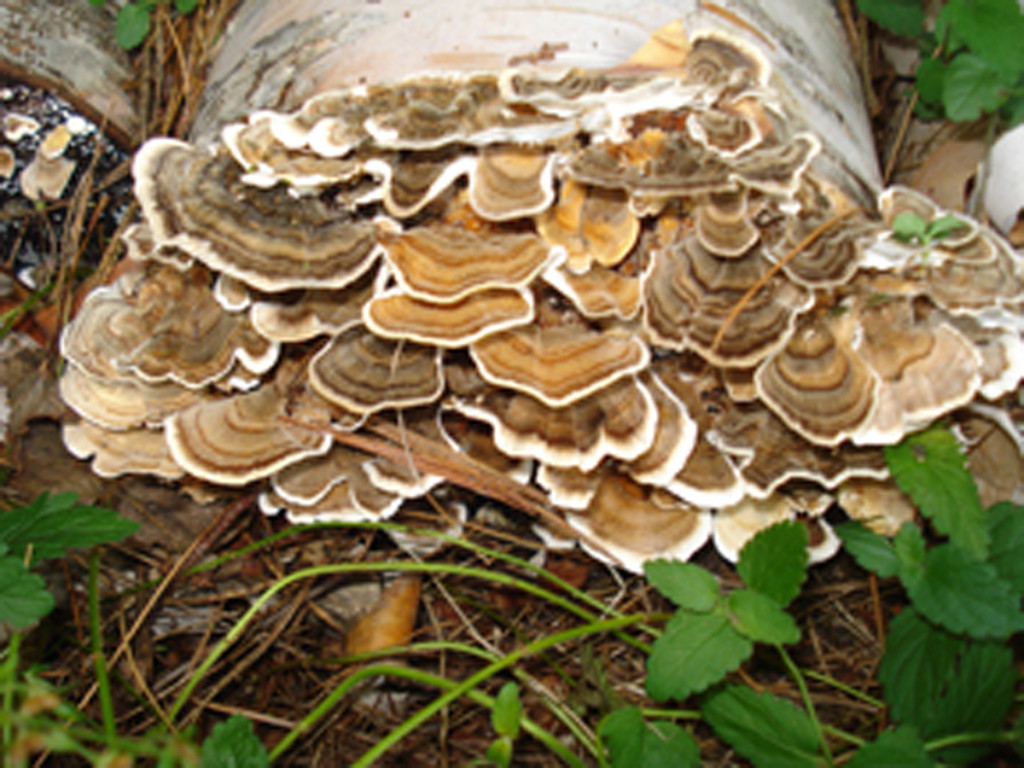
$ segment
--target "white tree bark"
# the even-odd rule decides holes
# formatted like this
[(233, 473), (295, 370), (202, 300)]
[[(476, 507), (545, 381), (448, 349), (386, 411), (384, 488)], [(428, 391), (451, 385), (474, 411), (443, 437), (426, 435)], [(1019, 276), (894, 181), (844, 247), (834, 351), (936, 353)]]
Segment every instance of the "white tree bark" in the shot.
[(499, 70), (547, 50), (551, 58), (537, 63), (553, 68), (603, 68), (622, 63), (647, 40), (651, 32), (678, 18), (690, 34), (709, 29), (723, 30), (760, 48), (774, 65), (775, 83), (792, 118), (822, 138), (826, 149), (815, 162), (821, 171), (856, 200), (871, 206), (881, 183), (871, 131), (849, 45), (832, 4), (823, 0), (724, 0), (718, 5), (692, 0), (568, 0), (550, 5), (528, 0), (381, 0), (373, 4), (359, 0), (251, 0), (243, 5), (226, 31), (194, 125), (193, 139), (214, 139), (220, 126), (261, 108), (291, 111), (317, 93), (362, 82), (392, 81), (419, 71)]
[(111, 134), (124, 143), (133, 143), (140, 135), (138, 110), (125, 86), (134, 77), (125, 54), (116, 44), (114, 36), (114, 11), (110, 8), (94, 8), (84, 0), (0, 0), (0, 74), (55, 91), (97, 124), (106, 123)]

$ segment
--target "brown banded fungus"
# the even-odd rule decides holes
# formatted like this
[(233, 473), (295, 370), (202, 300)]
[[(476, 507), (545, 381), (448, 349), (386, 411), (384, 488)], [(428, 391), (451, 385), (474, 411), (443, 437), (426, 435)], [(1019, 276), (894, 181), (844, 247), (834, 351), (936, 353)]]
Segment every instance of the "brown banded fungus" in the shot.
[[(105, 477), (135, 471), (229, 486), (261, 484), (261, 506), (298, 520), (377, 520), (437, 488), (442, 478), (416, 467), (416, 443), (425, 439), (545, 498), (591, 552), (637, 571), (652, 557), (689, 557), (709, 540), (731, 561), (748, 538), (774, 520), (801, 519), (811, 530), (812, 558), (828, 557), (837, 542), (821, 515), (832, 502), (889, 534), (912, 514), (888, 483), (882, 448), (936, 419), (982, 408), (990, 417), (1024, 377), (1024, 259), (997, 234), (967, 217), (947, 237), (925, 244), (894, 239), (892, 220), (906, 211), (932, 222), (945, 213), (928, 199), (900, 187), (883, 193), (874, 211), (866, 210), (871, 184), (842, 169), (829, 136), (813, 134), (759, 48), (722, 32), (705, 31), (688, 39), (678, 24), (660, 30), (635, 58), (609, 70), (533, 68), (471, 74), (432, 73), (319, 94), (295, 111), (262, 111), (226, 128), (209, 149), (170, 139), (150, 140), (132, 166), (143, 220), (125, 234), (131, 265), (115, 284), (95, 289), (61, 338), (69, 369), (60, 390), (81, 421), (65, 427), (67, 447)], [(387, 434), (403, 434), (409, 443), (386, 457), (356, 450)]]

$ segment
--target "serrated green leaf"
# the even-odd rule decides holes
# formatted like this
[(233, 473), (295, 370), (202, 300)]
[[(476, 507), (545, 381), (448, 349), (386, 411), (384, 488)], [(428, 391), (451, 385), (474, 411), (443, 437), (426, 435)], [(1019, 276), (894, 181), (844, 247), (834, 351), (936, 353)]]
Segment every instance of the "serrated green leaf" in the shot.
[(32, 547), (33, 562), (63, 556), (69, 548), (87, 547), (120, 540), (135, 533), (139, 526), (108, 509), (77, 504), (77, 493), (63, 493), (52, 495), (42, 494), (29, 505), (0, 514), (0, 540), (7, 544), (11, 553), (22, 557), (30, 543)]
[(188, 14), (194, 11), (199, 6), (199, 0), (175, 0), (175, 9), (181, 14)]
[(1021, 48), (1021, 42), (1024, 38), (1024, 16), (1016, 0), (950, 0), (946, 13), (952, 30), (964, 41), (973, 53), (1004, 78), (1011, 81), (1024, 71), (1024, 55)]
[(150, 25), (150, 9), (133, 3), (128, 3), (121, 8), (116, 19), (115, 30), (115, 40), (122, 49), (131, 50), (139, 46), (149, 33)]
[(935, 427), (910, 436), (897, 445), (885, 447), (885, 456), (896, 483), (912, 500), (924, 516), (931, 520), (936, 529), (964, 549), (980, 558), (985, 558), (989, 543), (986, 517), (980, 503), (975, 483), (966, 468), (965, 459), (955, 438), (941, 427)]
[(1020, 612), (1018, 595), (1009, 583), (1000, 579), (994, 567), (977, 559), (958, 547), (948, 543), (933, 547), (926, 555), (923, 572), (920, 577), (912, 581), (904, 579), (904, 585), (915, 608), (929, 620), (956, 633), (966, 634), (973, 637), (998, 639), (1007, 638), (1017, 630), (1024, 628), (1024, 615)]
[(912, 726), (903, 725), (896, 729), (885, 731), (874, 741), (861, 748), (847, 764), (847, 768), (931, 768), (937, 764), (927, 751), (923, 739)]
[[(961, 733), (982, 733), (1002, 730), (1013, 702), (1017, 676), (1014, 666), (1012, 650), (1006, 645), (989, 641), (970, 640), (962, 651), (957, 664), (951, 672), (941, 696), (932, 706), (927, 722), (922, 728), (923, 735), (929, 740)], [(975, 762), (992, 750), (990, 745), (981, 744), (948, 748), (936, 753), (936, 757), (944, 762), (959, 763)]]
[(522, 706), (519, 696), (519, 686), (513, 682), (507, 682), (501, 688), (495, 701), (491, 716), (492, 724), (496, 732), (500, 735), (507, 736), (513, 739), (517, 737), (520, 725), (522, 712)]
[(782, 606), (788, 605), (799, 593), (802, 584), (806, 577), (808, 558), (808, 534), (804, 525), (796, 521), (785, 521), (771, 526), (759, 532), (746, 543), (739, 553), (737, 572), (748, 587), (773, 598)]
[(937, 59), (925, 58), (919, 64), (916, 73), (916, 81), (915, 86), (922, 101), (932, 105), (941, 105), (943, 86), (947, 68), (946, 63)]
[(41, 577), (28, 571), (20, 559), (13, 557), (2, 557), (0, 561), (0, 621), (19, 629), (26, 628), (49, 613), (54, 608), (54, 600)]
[(730, 744), (735, 751), (752, 761), (759, 768), (818, 768), (823, 760), (815, 728), (805, 713), (791, 704), (768, 693), (758, 694), (746, 687), (728, 686), (707, 696), (702, 704), (701, 710), (704, 717), (720, 738)]
[(891, 225), (893, 236), (899, 241), (905, 243), (916, 242), (921, 244), (924, 240), (928, 223), (917, 213), (906, 211), (895, 215)]
[(648, 580), (659, 592), (681, 608), (704, 613), (710, 611), (719, 600), (719, 584), (713, 574), (695, 564), (661, 559), (645, 563), (644, 572)]
[(942, 102), (948, 118), (955, 122), (968, 122), (978, 119), (982, 113), (995, 112), (1004, 104), (1009, 94), (1008, 89), (1001, 80), (996, 70), (978, 56), (970, 53), (964, 53), (957, 56), (949, 65), (943, 83)]
[(921, 529), (911, 521), (903, 524), (892, 541), (893, 550), (899, 562), (899, 574), (903, 580), (907, 581), (908, 574), (918, 574), (923, 567), (926, 555), (926, 543)]
[(873, 572), (882, 578), (889, 578), (898, 575), (900, 568), (900, 561), (890, 541), (884, 537), (868, 529), (858, 521), (849, 521), (838, 525), (835, 529), (847, 549), (861, 567)]
[(920, 0), (857, 0), (857, 6), (861, 13), (880, 26), (898, 35), (909, 37), (916, 37), (921, 31), (924, 20), (924, 11)]
[(754, 641), (775, 644), (790, 644), (798, 642), (800, 638), (800, 629), (792, 618), (775, 599), (754, 590), (742, 589), (731, 593), (727, 602), (733, 624), (739, 632)]
[(252, 723), (246, 718), (240, 715), (233, 715), (227, 720), (215, 725), (207, 739), (202, 743), (201, 758), (201, 768), (263, 768), (269, 766), (269, 755), (254, 733)]
[(655, 641), (647, 666), (646, 690), (653, 699), (660, 701), (671, 699), (683, 700), (695, 693), (699, 693), (720, 680), (729, 672), (734, 670), (752, 654), (753, 646), (749, 640), (739, 634), (722, 611), (705, 614), (691, 613), (681, 609), (667, 624), (663, 635)]
[(1002, 502), (992, 506), (988, 511), (988, 528), (991, 539), (988, 561), (996, 570), (1000, 577), (1012, 584), (1018, 592), (1024, 592), (1024, 507), (1017, 506), (1010, 502)]
[(919, 727), (926, 724), (928, 712), (933, 701), (937, 700), (961, 652), (967, 646), (965, 640), (927, 622), (913, 608), (906, 608), (890, 624), (886, 646), (878, 671), (878, 676), (893, 719), (898, 722), (910, 723)]
[(691, 735), (674, 724), (664, 721), (645, 721), (638, 707), (629, 707), (612, 712), (600, 725), (598, 733), (610, 751), (612, 768), (646, 768), (653, 766), (668, 768), (697, 768), (701, 765), (698, 745)]

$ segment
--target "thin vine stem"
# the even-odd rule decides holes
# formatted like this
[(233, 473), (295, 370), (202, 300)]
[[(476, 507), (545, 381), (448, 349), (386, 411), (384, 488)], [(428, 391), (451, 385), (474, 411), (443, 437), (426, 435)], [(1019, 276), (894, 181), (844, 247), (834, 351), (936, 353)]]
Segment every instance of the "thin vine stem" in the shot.
[(881, 710), (886, 707), (886, 703), (863, 692), (851, 687), (832, 677), (812, 670), (805, 670), (803, 673), (806, 677), (825, 684), (851, 697), (859, 700), (871, 706)]
[(98, 584), (100, 553), (100, 547), (94, 547), (89, 559), (88, 586), (88, 610), (93, 662), (97, 679), (104, 731), (107, 740), (112, 741), (117, 738), (116, 719), (109, 677), (103, 650), (102, 631), (99, 603), (99, 589)]
[(832, 768), (835, 764), (834, 759), (827, 741), (823, 727), (817, 715), (803, 674), (781, 644), (775, 643), (775, 647), (798, 687), (808, 716), (813, 724), (823, 751), (826, 765)]
[[(216, 645), (195, 672), (168, 712), (168, 719), (173, 722), (202, 678), (225, 652), (239, 637), (250, 622), (264, 607), (273, 596), (292, 584), (308, 578), (359, 572), (398, 572), (441, 573), (478, 579), (516, 588), (560, 607), (586, 621), (593, 621), (593, 615), (563, 597), (522, 579), (497, 571), (435, 563), (405, 562), (380, 562), (376, 563), (344, 563), (319, 566), (301, 570), (280, 579), (259, 596), (225, 636)], [(615, 619), (627, 626), (648, 619), (645, 614)]]
[(380, 740), (357, 761), (352, 764), (352, 768), (368, 768), (389, 749), (435, 714), (487, 679), (518, 662), (524, 657), (536, 654), (550, 647), (594, 634), (604, 633), (638, 623), (646, 619), (644, 614), (629, 616), (596, 622), (543, 638), (518, 649), (467, 678), (405, 721)]
[[(270, 761), (274, 761), (287, 751), (298, 738), (306, 732), (360, 682), (368, 678), (379, 676), (397, 677), (449, 691), (459, 685), (447, 678), (407, 667), (390, 664), (377, 664), (357, 671), (338, 686), (288, 733), (270, 752)], [(584, 764), (552, 735), (530, 719), (524, 716), (520, 722), (524, 730), (543, 744), (567, 764), (583, 768)], [(465, 693), (466, 698), (489, 709), (494, 708), (494, 698), (476, 690), (470, 690)]]

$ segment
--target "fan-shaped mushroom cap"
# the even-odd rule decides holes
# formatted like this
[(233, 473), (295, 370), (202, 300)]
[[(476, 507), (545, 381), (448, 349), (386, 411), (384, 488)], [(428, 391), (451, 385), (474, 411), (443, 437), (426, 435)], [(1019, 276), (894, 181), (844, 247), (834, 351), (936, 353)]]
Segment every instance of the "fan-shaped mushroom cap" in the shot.
[(548, 498), (552, 504), (562, 509), (575, 510), (586, 510), (591, 503), (607, 471), (603, 465), (592, 471), (585, 472), (573, 467), (556, 467), (546, 464), (542, 464), (537, 468), (536, 483), (547, 492)]
[(294, 505), (308, 507), (318, 504), (339, 484), (346, 483), (349, 476), (355, 468), (369, 459), (370, 455), (348, 446), (335, 444), (325, 453), (304, 458), (278, 470), (271, 477), (271, 487), (279, 499), (286, 505)]
[(65, 448), (78, 459), (91, 459), (91, 470), (101, 477), (112, 478), (127, 474), (148, 474), (170, 480), (182, 477), (184, 472), (171, 456), (162, 431), (143, 428), (112, 431), (86, 421), (63, 424), (62, 433)]
[(28, 136), (35, 134), (41, 127), (40, 123), (30, 116), (15, 112), (9, 112), (3, 116), (3, 130), (5, 138), (10, 142), (15, 143)]
[(617, 317), (626, 320), (633, 318), (639, 311), (641, 304), (641, 279), (627, 275), (617, 270), (594, 266), (579, 274), (565, 267), (553, 265), (544, 271), (543, 279), (572, 303), (582, 316), (591, 319)]
[(556, 155), (539, 147), (523, 147), (511, 145), (501, 145), (481, 148), (474, 169), (470, 176), (469, 191), (469, 201), (476, 213), (490, 221), (505, 221), (530, 216), (547, 209), (554, 199), (553, 169)]
[(432, 402), (440, 397), (445, 383), (441, 374), (440, 349), (412, 343), (395, 342), (377, 337), (360, 325), (342, 332), (330, 340), (311, 361), (309, 371), (311, 385), (323, 398), (358, 414), (368, 414), (387, 408), (403, 408)]
[(639, 218), (631, 211), (627, 194), (619, 189), (592, 188), (567, 178), (561, 185), (557, 203), (536, 217), (537, 230), (548, 244), (564, 248), (567, 255), (566, 264), (572, 272), (583, 273), (594, 263), (608, 267), (617, 265), (624, 259), (636, 243), (640, 230)]
[(492, 335), (471, 345), (470, 352), (484, 379), (495, 385), (509, 387), (528, 393), (552, 409), (566, 406), (644, 368), (649, 360), (649, 349), (634, 336), (619, 337), (606, 335), (574, 326), (554, 326), (516, 329)]
[(783, 143), (775, 144), (764, 143), (730, 160), (731, 177), (740, 180), (747, 186), (765, 193), (783, 196), (794, 195), (799, 188), (804, 172), (821, 148), (821, 142), (811, 134), (801, 133)]
[(453, 407), (468, 417), (484, 421), (493, 427), (495, 444), (507, 455), (523, 458), (534, 458), (556, 467), (576, 467), (585, 472), (592, 470), (607, 456), (629, 461), (636, 458), (649, 449), (654, 438), (657, 421), (655, 404), (649, 390), (633, 377), (628, 377), (562, 407), (553, 407), (529, 395), (503, 389), (493, 389), (473, 400), (456, 399)]
[(240, 486), (265, 477), (286, 466), (306, 457), (326, 453), (332, 442), (330, 435), (290, 424), (282, 420), (288, 401), (275, 384), (268, 384), (252, 392), (212, 402), (199, 403), (168, 418), (164, 423), (167, 442), (174, 460), (190, 474), (203, 480), (229, 486)]
[(587, 546), (587, 540), (595, 541), (623, 567), (635, 573), (641, 573), (645, 562), (659, 558), (688, 559), (706, 543), (711, 531), (711, 514), (690, 506), (659, 489), (646, 488), (620, 475), (610, 474), (603, 478), (586, 512), (567, 514), (567, 523), (584, 534), (583, 546), (603, 560), (603, 553)]
[(85, 419), (108, 430), (123, 430), (138, 427), (156, 427), (168, 416), (197, 402), (201, 396), (195, 391), (170, 382), (148, 384), (135, 378), (104, 379), (93, 376), (74, 365), (70, 365), (58, 382), (61, 399)]
[(756, 384), (763, 400), (787, 426), (808, 440), (819, 445), (834, 446), (859, 432), (871, 418), (878, 399), (879, 377), (851, 347), (852, 322), (841, 322), (844, 318), (821, 319), (811, 318), (800, 324), (786, 346), (763, 364), (755, 375)]
[(213, 297), (205, 270), (197, 269), (184, 273), (175, 268), (154, 264), (126, 276), (119, 284), (94, 290), (83, 304), (75, 323), (66, 329), (61, 338), (61, 353), (84, 370), (101, 378), (116, 379), (131, 371), (147, 382), (174, 381), (191, 388), (201, 387), (225, 376), (237, 360), (256, 373), (264, 373), (278, 361), (278, 345), (256, 334), (244, 315), (226, 313)]
[(121, 237), (126, 249), (126, 255), (128, 259), (139, 261), (156, 261), (183, 271), (188, 271), (194, 265), (195, 261), (190, 255), (173, 246), (160, 246), (155, 242), (150, 227), (144, 222), (138, 222), (126, 228)]
[(703, 247), (714, 255), (727, 258), (741, 256), (752, 248), (760, 238), (760, 229), (752, 222), (748, 204), (748, 192), (745, 188), (733, 191), (724, 191), (703, 196), (695, 212), (697, 238)]
[(805, 441), (787, 427), (761, 404), (750, 403), (733, 407), (714, 421), (713, 442), (717, 447), (734, 457), (750, 495), (764, 499), (785, 483), (797, 479), (811, 481), (831, 490), (852, 478), (887, 478), (888, 472), (882, 451), (875, 448), (859, 448), (846, 443), (833, 448), (825, 448)]
[(811, 517), (805, 520), (809, 530), (809, 559), (812, 564), (824, 561), (833, 556), (841, 546), (841, 542), (828, 523), (818, 516), (827, 506), (814, 501), (815, 508), (808, 509), (801, 499), (779, 494), (775, 494), (763, 500), (748, 498), (733, 506), (716, 512), (713, 519), (713, 540), (716, 548), (723, 557), (731, 562), (737, 562), (742, 548), (756, 534), (776, 523), (795, 519), (802, 514), (807, 514)]
[(335, 291), (310, 289), (267, 295), (253, 302), (250, 308), (249, 317), (254, 329), (264, 337), (281, 343), (300, 342), (325, 334), (335, 335), (361, 322), (363, 306), (375, 292), (375, 276), (371, 271), (346, 288)]
[(960, 333), (934, 314), (926, 318), (916, 317), (911, 302), (904, 298), (875, 303), (860, 310), (861, 332), (857, 352), (878, 375), (881, 381), (877, 394), (877, 403), (868, 419), (853, 437), (854, 441), (863, 444), (894, 444), (906, 434), (923, 428), (944, 413), (949, 412), (973, 400), (981, 384), (982, 357), (976, 348)]
[(216, 279), (213, 286), (213, 296), (226, 312), (237, 312), (248, 308), (251, 303), (251, 295), (247, 286), (243, 283), (222, 273)]
[[(765, 277), (771, 267), (760, 248), (754, 249), (737, 258), (720, 258), (706, 250), (694, 236), (684, 236), (677, 244), (653, 251), (651, 264), (644, 275), (645, 325), (658, 343), (678, 349), (692, 348), (714, 365), (746, 367), (756, 364), (784, 345), (792, 333), (799, 313), (809, 308), (814, 298), (807, 290), (795, 285), (780, 275), (774, 275), (746, 303), (729, 324), (725, 324), (751, 288)], [(720, 341), (716, 341), (724, 326), (725, 331)]]
[(242, 183), (238, 166), (226, 152), (211, 153), (193, 149), (190, 145), (170, 139), (155, 139), (146, 143), (135, 156), (133, 167), (136, 194), (157, 244), (180, 247), (216, 271), (224, 272), (256, 288), (270, 292), (307, 287), (340, 288), (354, 281), (373, 264), (380, 251), (375, 242), (372, 222), (352, 219), (344, 211), (334, 210), (319, 198), (293, 197), (284, 186), (263, 190)]
[(439, 304), (408, 296), (399, 289), (384, 291), (363, 306), (363, 319), (368, 329), (379, 336), (397, 340), (406, 339), (426, 344), (434, 344), (441, 347), (462, 347), (494, 333), (527, 324), (533, 319), (534, 311), (533, 293), (522, 289), (505, 289), (495, 288), (472, 293), (455, 302)]
[(859, 479), (844, 483), (838, 490), (837, 499), (839, 505), (849, 517), (862, 523), (871, 530), (884, 536), (893, 537), (904, 523), (913, 521), (916, 516), (916, 509), (906, 495), (892, 482), (873, 480)]
[(682, 471), (695, 447), (699, 431), (697, 424), (689, 414), (685, 405), (651, 372), (642, 377), (653, 397), (657, 413), (657, 427), (651, 446), (646, 452), (628, 463), (628, 473), (636, 481), (644, 484), (665, 486)]
[(414, 227), (397, 236), (384, 236), (388, 263), (394, 268), (396, 279), (403, 291), (413, 297), (440, 304), (458, 301), (473, 293), (491, 288), (524, 286), (533, 280), (552, 259), (550, 249), (533, 234), (474, 232), (458, 226)]
[[(823, 211), (798, 215), (787, 220), (785, 235), (780, 242), (770, 250), (770, 254), (778, 261), (786, 259), (783, 269), (792, 280), (812, 288), (827, 288), (845, 284), (851, 280), (860, 265), (863, 255), (861, 239), (874, 232), (874, 227), (860, 218), (851, 216), (837, 220), (838, 215), (832, 208)], [(824, 232), (819, 232), (813, 241), (807, 243), (807, 238), (825, 224), (829, 226)]]
[(941, 307), (955, 314), (975, 313), (992, 305), (1018, 301), (1024, 294), (1024, 259), (1007, 244), (986, 233), (979, 236), (988, 240), (994, 246), (995, 258), (979, 262), (970, 251), (960, 255), (956, 249), (943, 249), (950, 257), (931, 267), (921, 263), (917, 268), (926, 273), (926, 292)]
[(704, 147), (723, 157), (734, 157), (757, 146), (765, 138), (755, 119), (736, 109), (720, 105), (716, 108), (695, 111), (687, 117), (686, 126), (690, 136)]
[[(398, 218), (407, 218), (417, 215), (428, 205), (444, 196), (457, 179), (472, 172), (477, 166), (476, 156), (466, 155), (463, 147), (454, 146), (439, 149), (426, 153), (416, 153), (409, 157), (406, 152), (368, 159), (364, 166), (367, 173), (379, 179), (379, 193), (382, 197), (387, 212)], [(355, 202), (368, 202), (377, 192), (359, 197)]]
[(717, 156), (679, 134), (669, 134), (659, 129), (650, 129), (624, 143), (593, 144), (580, 151), (570, 162), (567, 169), (570, 178), (578, 182), (604, 188), (626, 190), (641, 196), (661, 198), (693, 195), (730, 189), (735, 185), (730, 178), (728, 167)]
[(12, 177), (16, 168), (16, 159), (12, 150), (7, 147), (0, 147), (0, 179), (8, 180)]
[(691, 41), (690, 50), (683, 65), (684, 80), (718, 86), (726, 86), (734, 90), (745, 90), (766, 84), (771, 68), (762, 54), (744, 41), (720, 31), (707, 31), (695, 36)]

